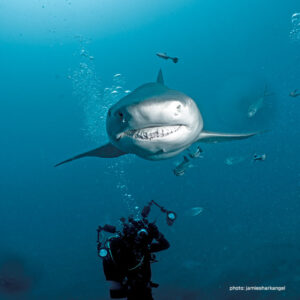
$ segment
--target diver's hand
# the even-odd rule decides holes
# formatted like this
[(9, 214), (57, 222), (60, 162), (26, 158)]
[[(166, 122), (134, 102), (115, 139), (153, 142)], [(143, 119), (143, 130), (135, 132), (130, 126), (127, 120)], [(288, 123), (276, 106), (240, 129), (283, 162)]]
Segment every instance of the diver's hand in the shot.
[(158, 238), (160, 234), (158, 228), (154, 223), (150, 223), (148, 226), (149, 232), (151, 236), (155, 239), (157, 239)]

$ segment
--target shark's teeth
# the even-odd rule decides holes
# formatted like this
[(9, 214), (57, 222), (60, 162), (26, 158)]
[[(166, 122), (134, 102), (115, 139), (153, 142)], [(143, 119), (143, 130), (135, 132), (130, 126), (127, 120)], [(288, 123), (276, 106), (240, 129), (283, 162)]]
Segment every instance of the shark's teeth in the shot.
[(167, 126), (153, 127), (145, 128), (137, 130), (129, 130), (124, 133), (124, 135), (132, 137), (135, 139), (146, 140), (158, 139), (159, 138), (165, 137), (173, 133), (178, 131), (180, 129), (181, 125), (177, 125), (173, 126)]

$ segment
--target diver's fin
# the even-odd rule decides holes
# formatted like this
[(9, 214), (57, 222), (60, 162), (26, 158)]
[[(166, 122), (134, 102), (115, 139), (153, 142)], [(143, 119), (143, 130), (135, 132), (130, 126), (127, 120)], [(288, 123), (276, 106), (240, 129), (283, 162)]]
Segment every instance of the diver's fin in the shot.
[(164, 81), (163, 77), (162, 70), (160, 69), (158, 74), (156, 82), (164, 85)]
[(83, 153), (66, 160), (59, 163), (54, 166), (56, 167), (71, 161), (85, 157), (92, 156), (106, 158), (112, 158), (128, 154), (121, 151), (115, 147), (110, 143), (107, 144), (93, 150)]
[(216, 143), (229, 141), (236, 140), (245, 139), (253, 136), (259, 133), (255, 132), (257, 133), (236, 134), (222, 133), (216, 132), (202, 131), (199, 136), (198, 142), (212, 143)]

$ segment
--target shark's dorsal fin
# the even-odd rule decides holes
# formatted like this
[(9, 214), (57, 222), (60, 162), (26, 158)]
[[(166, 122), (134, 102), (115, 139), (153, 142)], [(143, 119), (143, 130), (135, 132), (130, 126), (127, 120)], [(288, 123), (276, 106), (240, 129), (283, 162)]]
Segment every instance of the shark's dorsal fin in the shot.
[(164, 81), (163, 76), (161, 68), (158, 73), (157, 79), (156, 82), (161, 84), (164, 85)]

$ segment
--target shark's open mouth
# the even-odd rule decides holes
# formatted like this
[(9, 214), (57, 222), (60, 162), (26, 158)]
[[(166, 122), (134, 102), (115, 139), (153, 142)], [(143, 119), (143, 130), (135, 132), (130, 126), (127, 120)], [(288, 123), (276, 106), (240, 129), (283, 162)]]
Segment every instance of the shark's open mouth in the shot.
[(123, 136), (127, 136), (131, 137), (135, 139), (145, 140), (149, 140), (161, 138), (165, 137), (174, 133), (178, 131), (183, 125), (176, 125), (172, 126), (162, 126), (143, 128), (144, 129), (131, 130), (125, 131), (120, 138)]

